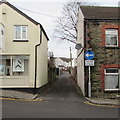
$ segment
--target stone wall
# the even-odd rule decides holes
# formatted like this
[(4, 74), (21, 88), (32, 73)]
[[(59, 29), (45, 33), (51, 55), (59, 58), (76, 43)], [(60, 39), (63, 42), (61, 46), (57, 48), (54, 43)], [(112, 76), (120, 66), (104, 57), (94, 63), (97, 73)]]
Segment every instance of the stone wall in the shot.
[[(117, 21), (116, 23), (108, 22), (94, 22), (90, 21), (92, 22), (87, 23), (86, 32), (87, 30), (86, 39), (86, 47), (88, 47), (88, 46), (92, 48), (94, 53), (95, 53), (95, 59), (94, 57), (95, 62), (95, 66), (93, 67), (91, 67), (91, 74), (92, 90), (92, 96), (95, 97), (101, 97), (110, 98), (117, 97), (115, 96), (119, 93), (115, 92), (114, 93), (112, 92), (107, 92), (107, 93), (105, 92), (103, 87), (105, 86), (102, 86), (102, 82), (101, 78), (102, 80), (101, 66), (104, 65), (109, 65), (120, 64), (120, 46), (116, 48), (114, 47), (115, 48), (110, 48), (106, 47), (102, 44), (103, 42), (103, 38), (102, 33), (104, 32), (102, 28), (102, 26), (107, 25), (117, 25)], [(87, 69), (86, 67), (86, 72), (88, 72)]]

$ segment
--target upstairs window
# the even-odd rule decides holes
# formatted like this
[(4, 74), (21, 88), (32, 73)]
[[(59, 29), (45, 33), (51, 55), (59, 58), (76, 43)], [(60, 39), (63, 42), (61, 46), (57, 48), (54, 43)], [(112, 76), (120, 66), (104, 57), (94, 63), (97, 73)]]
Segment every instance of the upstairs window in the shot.
[(106, 29), (105, 32), (105, 39), (106, 47), (118, 47), (118, 29)]
[(4, 50), (4, 27), (1, 23), (0, 28), (0, 49)]
[(15, 40), (27, 40), (28, 38), (27, 34), (27, 30), (28, 26), (22, 26), (16, 25), (15, 28)]

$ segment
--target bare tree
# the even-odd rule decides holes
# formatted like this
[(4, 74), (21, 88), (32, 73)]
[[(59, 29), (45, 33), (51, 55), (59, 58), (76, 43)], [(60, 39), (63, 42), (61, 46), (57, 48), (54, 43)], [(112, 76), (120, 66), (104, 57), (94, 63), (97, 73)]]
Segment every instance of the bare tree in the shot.
[(75, 43), (75, 42), (77, 39), (77, 27), (78, 19), (77, 14), (78, 16), (78, 11), (79, 7), (85, 5), (83, 6), (88, 5), (89, 5), (89, 3), (77, 2), (68, 2), (68, 3), (64, 5), (63, 9), (62, 16), (60, 16), (57, 20), (57, 24), (54, 34), (55, 37), (61, 40), (67, 40), (71, 42)]

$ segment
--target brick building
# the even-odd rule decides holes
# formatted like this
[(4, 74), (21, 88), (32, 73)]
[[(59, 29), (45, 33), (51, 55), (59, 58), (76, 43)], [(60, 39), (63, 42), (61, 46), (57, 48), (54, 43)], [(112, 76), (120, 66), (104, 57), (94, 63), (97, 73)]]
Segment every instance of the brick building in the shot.
[(77, 78), (78, 85), (81, 89), (84, 95), (88, 97), (88, 78), (89, 80), (88, 73), (88, 67), (84, 65), (85, 57), (84, 59), (84, 54), (87, 49), (91, 48), (95, 55), (94, 62), (95, 60), (95, 66), (91, 68), (91, 85), (92, 97), (93, 97), (116, 98), (118, 93), (120, 90), (120, 19), (118, 15), (118, 7), (103, 7), (87, 6), (83, 6), (79, 8), (78, 31), (78, 37), (77, 42), (82, 44), (83, 47), (84, 45), (84, 49), (82, 53), (80, 55), (81, 50), (78, 51), (77, 69), (78, 73), (78, 80)]

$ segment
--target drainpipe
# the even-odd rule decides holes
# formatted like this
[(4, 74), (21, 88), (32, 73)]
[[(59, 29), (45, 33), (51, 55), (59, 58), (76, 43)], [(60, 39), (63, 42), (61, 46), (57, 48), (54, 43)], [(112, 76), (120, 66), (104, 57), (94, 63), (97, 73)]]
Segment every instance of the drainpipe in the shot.
[(42, 42), (42, 26), (40, 24), (40, 43), (35, 46), (35, 77), (34, 88), (36, 88), (37, 76), (37, 50), (38, 46), (40, 46)]
[[(84, 85), (85, 89), (84, 93), (85, 91), (85, 95), (87, 98), (89, 93), (88, 92), (88, 79), (86, 79), (86, 67), (84, 65), (84, 78), (85, 76), (84, 80), (85, 84)], [(87, 22), (88, 21), (84, 20), (84, 46), (86, 50), (87, 46), (86, 35), (87, 26), (86, 28), (87, 24)]]
[(1, 21), (0, 24), (4, 27), (5, 27), (3, 23)]

